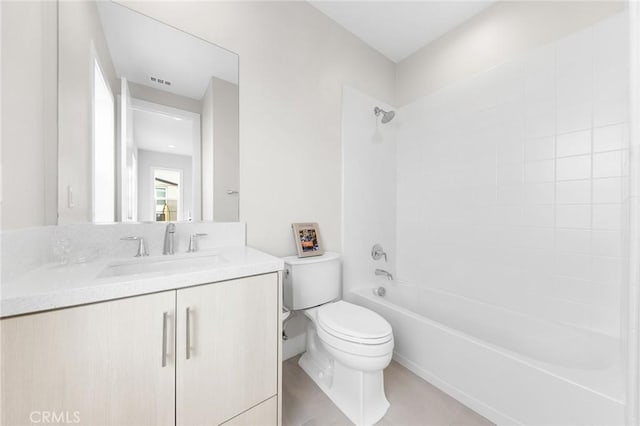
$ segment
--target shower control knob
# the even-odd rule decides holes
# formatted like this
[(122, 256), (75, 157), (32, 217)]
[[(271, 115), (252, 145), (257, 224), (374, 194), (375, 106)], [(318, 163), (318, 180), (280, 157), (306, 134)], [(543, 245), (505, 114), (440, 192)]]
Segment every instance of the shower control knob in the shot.
[(372, 247), (371, 252), (371, 256), (373, 260), (380, 260), (383, 256), (386, 263), (387, 261), (387, 255), (384, 251), (384, 250), (380, 244), (376, 244)]

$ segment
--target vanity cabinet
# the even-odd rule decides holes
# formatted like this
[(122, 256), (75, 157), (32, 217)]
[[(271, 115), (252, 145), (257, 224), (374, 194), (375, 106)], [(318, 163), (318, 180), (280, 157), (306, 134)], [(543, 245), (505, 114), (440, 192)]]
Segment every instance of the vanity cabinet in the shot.
[[(184, 289), (177, 292), (177, 386), (176, 421), (178, 425), (200, 425), (219, 424), (277, 394), (278, 378), (278, 321), (272, 320), (279, 317), (278, 289), (277, 280), (273, 274), (256, 276), (234, 281), (230, 281)], [(273, 423), (257, 423), (264, 425)]]
[(280, 349), (280, 289), (278, 272), (244, 278), (46, 312), (7, 318), (0, 321), (1, 345), (2, 425), (21, 425), (35, 423), (75, 423), (93, 425), (206, 425), (230, 424), (279, 425)]
[[(1, 344), (2, 425), (21, 425), (39, 423), (76, 423), (90, 425), (174, 425), (175, 372), (174, 349), (168, 339), (173, 332), (170, 317), (175, 309), (175, 291), (160, 293), (5, 319), (0, 322)], [(162, 366), (163, 328), (166, 332), (167, 362)]]

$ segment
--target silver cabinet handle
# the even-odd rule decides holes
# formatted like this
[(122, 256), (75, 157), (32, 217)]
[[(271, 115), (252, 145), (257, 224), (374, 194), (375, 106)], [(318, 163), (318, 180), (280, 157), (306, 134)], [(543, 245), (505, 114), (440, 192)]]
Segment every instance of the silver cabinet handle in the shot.
[(161, 362), (162, 367), (166, 367), (167, 363), (167, 323), (168, 313), (164, 311), (163, 315), (163, 319), (162, 340), (162, 364)]
[(186, 309), (186, 359), (189, 360), (190, 358), (190, 349), (191, 344), (190, 331), (190, 309), (188, 306)]

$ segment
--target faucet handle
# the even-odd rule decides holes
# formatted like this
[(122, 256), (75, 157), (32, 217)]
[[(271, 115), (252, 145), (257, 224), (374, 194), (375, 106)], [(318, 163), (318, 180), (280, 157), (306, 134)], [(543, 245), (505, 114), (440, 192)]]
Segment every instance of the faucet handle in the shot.
[(148, 256), (149, 254), (147, 250), (145, 242), (144, 237), (138, 236), (129, 236), (121, 238), (121, 240), (130, 241), (138, 241), (138, 249), (137, 253), (134, 257)]
[(191, 234), (190, 235), (189, 246), (187, 252), (190, 253), (197, 252), (199, 249), (198, 245), (198, 241), (200, 237), (204, 237), (208, 235), (207, 233), (193, 233)]
[(387, 255), (384, 251), (384, 250), (380, 244), (376, 244), (372, 247), (371, 252), (371, 256), (373, 260), (380, 260), (383, 256), (386, 263), (387, 261)]

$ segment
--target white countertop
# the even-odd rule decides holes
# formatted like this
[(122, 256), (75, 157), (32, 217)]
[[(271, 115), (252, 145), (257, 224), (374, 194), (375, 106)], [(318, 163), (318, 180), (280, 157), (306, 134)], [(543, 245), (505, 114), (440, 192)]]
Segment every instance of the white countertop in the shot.
[[(219, 248), (192, 254), (182, 254), (171, 256), (158, 256), (134, 259), (104, 259), (80, 264), (66, 265), (48, 265), (21, 275), (14, 280), (0, 284), (0, 318), (127, 297), (169, 290), (283, 270), (283, 260), (248, 247), (240, 246)], [(186, 259), (217, 254), (220, 261), (209, 266), (200, 267), (195, 270), (180, 269), (170, 273), (163, 272), (143, 273), (134, 275), (99, 277), (103, 271), (111, 265), (132, 262), (145, 262)]]

